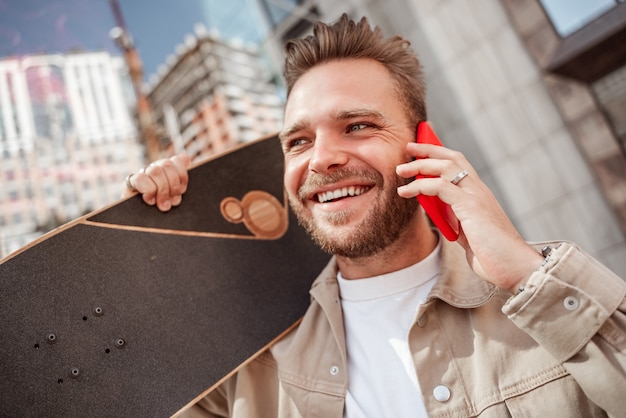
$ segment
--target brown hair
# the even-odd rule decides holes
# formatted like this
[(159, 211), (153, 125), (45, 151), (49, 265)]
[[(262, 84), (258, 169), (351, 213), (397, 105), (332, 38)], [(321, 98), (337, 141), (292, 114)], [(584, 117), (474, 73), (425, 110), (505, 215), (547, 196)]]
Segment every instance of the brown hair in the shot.
[(363, 17), (357, 24), (344, 13), (335, 24), (330, 25), (319, 22), (315, 22), (313, 34), (301, 39), (291, 39), (285, 45), (286, 57), (284, 71), (288, 97), (297, 80), (305, 73), (316, 65), (335, 60), (364, 58), (376, 60), (385, 66), (395, 81), (398, 97), (403, 102), (407, 115), (412, 123), (427, 119), (425, 99), (425, 88), (421, 64), (407, 39), (397, 35), (385, 39), (379, 27), (371, 28), (367, 18)]

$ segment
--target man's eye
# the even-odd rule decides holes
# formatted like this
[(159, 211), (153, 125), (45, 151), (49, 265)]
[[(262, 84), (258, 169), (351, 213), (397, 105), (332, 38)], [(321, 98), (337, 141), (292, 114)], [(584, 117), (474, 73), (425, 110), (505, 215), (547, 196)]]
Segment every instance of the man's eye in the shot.
[(291, 141), (290, 144), (291, 147), (293, 147), (306, 144), (308, 141), (305, 139), (299, 138), (301, 139), (296, 139)]
[(355, 132), (366, 128), (370, 126), (367, 124), (360, 123), (358, 124), (354, 124), (349, 126), (348, 129), (349, 132)]
[(288, 150), (299, 147), (300, 146), (305, 145), (310, 141), (304, 138), (298, 138), (286, 142), (286, 146), (285, 149)]

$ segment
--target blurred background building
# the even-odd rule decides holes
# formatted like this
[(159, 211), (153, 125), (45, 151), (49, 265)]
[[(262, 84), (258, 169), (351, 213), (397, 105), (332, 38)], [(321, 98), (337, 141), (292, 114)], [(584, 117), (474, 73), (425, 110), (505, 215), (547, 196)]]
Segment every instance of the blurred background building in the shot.
[(0, 60), (0, 149), (1, 153), (0, 180), (0, 254), (6, 254), (19, 248), (44, 232), (107, 204), (119, 198), (123, 173), (143, 164), (143, 149), (138, 140), (135, 125), (131, 117), (132, 95), (128, 92), (126, 70), (123, 60), (106, 52), (86, 52), (61, 55), (38, 55)]
[(194, 160), (222, 152), (238, 144), (259, 139), (279, 131), (281, 127), (283, 102), (278, 94), (278, 88), (265, 62), (260, 58), (258, 46), (238, 40), (223, 41), (216, 30), (208, 33), (204, 25), (197, 24), (193, 35), (189, 34), (185, 40), (158, 70), (147, 85), (147, 95), (155, 116), (156, 124), (164, 129), (162, 149), (165, 156), (185, 152)]
[[(466, 154), (527, 240), (566, 239), (574, 241), (626, 278), (626, 5), (620, 0), (387, 0), (352, 0), (341, 2), (329, 0), (251, 0), (247, 7), (256, 21), (240, 29), (258, 28), (257, 46), (214, 35), (212, 27), (222, 25), (232, 30), (238, 10), (216, 14), (217, 6), (213, 6), (213, 20), (199, 18), (196, 23), (207, 23), (208, 31), (191, 23), (181, 45), (163, 54), (163, 64), (145, 84), (144, 91), (153, 112), (162, 156), (184, 150), (198, 159), (238, 143), (259, 137), (279, 129), (283, 94), (280, 78), (284, 40), (310, 33), (314, 20), (334, 21), (343, 11), (355, 18), (365, 15), (388, 34), (404, 34), (421, 57), (428, 86), (429, 118), (445, 144)], [(19, 215), (8, 215), (4, 208), (8, 201), (21, 216), (36, 219), (37, 226), (66, 204), (61, 202), (35, 213), (28, 203), (19, 203), (29, 192), (14, 191), (15, 178), (32, 183), (22, 168), (9, 175), (4, 161), (11, 161), (11, 166), (51, 170), (40, 162), (26, 157), (28, 147), (14, 146), (5, 157), (0, 173), (0, 216), (3, 234), (8, 221)], [(31, 132), (38, 117), (50, 121), (50, 132), (35, 141), (45, 147), (63, 128), (61, 109), (46, 113), (31, 104), (30, 116), (11, 116), (15, 126), (32, 117)], [(149, 10), (141, 10), (143, 21), (150, 21), (155, 34), (140, 38), (141, 28), (134, 29), (133, 24), (142, 21), (129, 19), (131, 31), (137, 36), (139, 51), (147, 51), (152, 38), (155, 43), (165, 23), (148, 19)], [(20, 90), (7, 90), (0, 82), (0, 99), (16, 107), (14, 96)], [(117, 191), (128, 169), (121, 163), (110, 168), (117, 171)], [(3, 132), (0, 146), (17, 143)], [(67, 166), (66, 176), (78, 174), (79, 166)], [(65, 180), (51, 180), (60, 193)], [(121, 0), (122, 8), (134, 6)], [(80, 213), (87, 205), (67, 214)], [(120, 97), (125, 94), (120, 81)]]
[[(176, 46), (149, 81), (141, 85), (144, 69), (118, 2), (111, 0), (110, 18), (106, 33), (116, 25), (122, 27), (111, 33), (119, 49), (19, 56), (0, 59), (0, 149), (3, 159), (0, 168), (0, 257), (17, 250), (42, 234), (75, 218), (111, 203), (119, 199), (125, 175), (137, 170), (153, 159), (185, 151), (196, 161), (242, 143), (275, 133), (281, 128), (283, 102), (277, 84), (255, 44), (238, 39), (223, 40), (217, 30), (207, 31), (201, 23), (187, 27), (195, 32), (186, 36), (183, 43)], [(55, 32), (43, 36), (67, 36), (55, 30), (66, 23), (67, 14), (50, 11), (53, 15)], [(30, 9), (14, 4), (24, 9), (22, 15), (46, 14), (45, 2)], [(232, 33), (232, 27), (242, 22), (233, 18), (220, 27)], [(224, 16), (233, 10), (232, 5), (215, 11)], [(158, 142), (156, 154), (151, 147), (152, 134)], [(0, 20), (0, 35), (8, 31)], [(75, 0), (78, 7), (92, 0)]]

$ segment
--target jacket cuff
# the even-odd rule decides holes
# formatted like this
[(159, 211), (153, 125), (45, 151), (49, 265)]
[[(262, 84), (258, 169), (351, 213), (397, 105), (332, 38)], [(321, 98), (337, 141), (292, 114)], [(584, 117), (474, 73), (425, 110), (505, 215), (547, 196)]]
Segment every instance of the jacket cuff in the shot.
[(503, 313), (557, 359), (562, 362), (576, 354), (596, 333), (622, 302), (626, 293), (626, 283), (603, 265), (571, 243), (562, 243), (554, 249), (541, 267), (530, 276), (522, 291), (508, 300), (502, 309)]

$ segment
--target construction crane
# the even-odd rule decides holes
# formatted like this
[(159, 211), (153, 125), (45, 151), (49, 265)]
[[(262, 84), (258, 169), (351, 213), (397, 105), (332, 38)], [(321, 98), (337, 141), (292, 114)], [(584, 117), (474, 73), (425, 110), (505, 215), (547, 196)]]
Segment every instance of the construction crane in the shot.
[(157, 131), (151, 107), (143, 90), (143, 66), (140, 57), (125, 23), (118, 0), (109, 0), (115, 20), (116, 26), (111, 30), (110, 34), (122, 51), (126, 64), (128, 68), (131, 81), (136, 98), (136, 104), (137, 118), (141, 137), (145, 145), (149, 162), (157, 160), (160, 156), (160, 147), (157, 135)]

